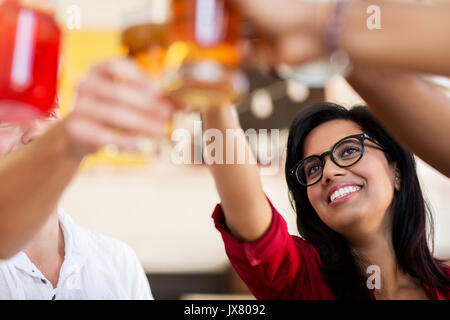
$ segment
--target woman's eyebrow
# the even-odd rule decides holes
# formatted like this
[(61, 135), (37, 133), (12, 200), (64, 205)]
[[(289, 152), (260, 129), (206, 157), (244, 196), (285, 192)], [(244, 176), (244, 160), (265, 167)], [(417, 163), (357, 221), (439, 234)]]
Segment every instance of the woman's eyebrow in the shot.
[(358, 133), (354, 134), (353, 134), (343, 137), (340, 139), (331, 144), (326, 151), (319, 153), (314, 153), (310, 155), (302, 157), (304, 158), (302, 159), (305, 159), (311, 156), (320, 156), (324, 153), (332, 150), (333, 147), (340, 141), (345, 138), (349, 137), (353, 135), (357, 135)]
[(337, 141), (334, 143), (330, 146), (329, 146), (327, 150), (319, 153), (313, 153), (307, 156), (304, 156), (303, 159), (313, 156), (319, 156), (319, 158), (322, 154), (332, 150), (332, 149), (337, 142)]

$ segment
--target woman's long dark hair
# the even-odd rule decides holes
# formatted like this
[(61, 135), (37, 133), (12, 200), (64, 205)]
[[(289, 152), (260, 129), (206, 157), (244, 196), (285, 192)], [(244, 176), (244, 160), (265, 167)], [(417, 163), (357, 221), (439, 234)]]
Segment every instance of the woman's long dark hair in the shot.
[(401, 270), (435, 288), (443, 288), (448, 289), (450, 282), (449, 276), (442, 273), (438, 265), (439, 261), (433, 258), (427, 243), (427, 216), (430, 220), (431, 240), (433, 240), (433, 224), (432, 217), (423, 196), (417, 175), (414, 157), (396, 142), (372, 115), (367, 107), (359, 106), (348, 110), (338, 105), (330, 103), (320, 103), (306, 109), (298, 115), (291, 127), (288, 140), (285, 173), (292, 205), (297, 213), (297, 224), (300, 235), (316, 247), (321, 258), (325, 280), (338, 299), (369, 299), (365, 278), (359, 265), (359, 257), (354, 256), (350, 250), (344, 237), (327, 226), (319, 217), (309, 201), (306, 188), (300, 185), (296, 178), (290, 175), (290, 170), (304, 157), (303, 152), (304, 143), (307, 136), (314, 128), (326, 122), (334, 120), (349, 120), (360, 126), (361, 130), (379, 142), (386, 149), (385, 154), (389, 163), (396, 162), (400, 172), (401, 180), (400, 191), (396, 191), (393, 202), (392, 233), (392, 240), (398, 264)]

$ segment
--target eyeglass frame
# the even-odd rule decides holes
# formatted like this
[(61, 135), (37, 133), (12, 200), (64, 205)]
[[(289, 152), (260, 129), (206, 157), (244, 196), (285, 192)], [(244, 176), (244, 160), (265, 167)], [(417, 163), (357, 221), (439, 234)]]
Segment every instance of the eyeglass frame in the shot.
[[(365, 144), (364, 142), (366, 139), (376, 144), (381, 151), (386, 152), (386, 149), (376, 140), (371, 137), (365, 133), (360, 133), (362, 134), (358, 134), (345, 137), (336, 142), (330, 150), (325, 152), (320, 155), (312, 155), (296, 163), (290, 171), (290, 175), (296, 178), (296, 179), (302, 186), (307, 187), (314, 185), (323, 179), (323, 170), (326, 164), (325, 157), (330, 155), (330, 158), (334, 164), (341, 168), (347, 168), (352, 166), (359, 162), (362, 158), (364, 154), (365, 150)], [(360, 157), (356, 161), (349, 165), (345, 165), (343, 166), (338, 164), (334, 158), (333, 154), (336, 148), (344, 141), (352, 138), (356, 138), (361, 142), (362, 148)], [(320, 177), (317, 181), (311, 184), (303, 184), (298, 178), (296, 173), (298, 169), (302, 164), (302, 163), (311, 158), (320, 158), (322, 165), (322, 171)]]

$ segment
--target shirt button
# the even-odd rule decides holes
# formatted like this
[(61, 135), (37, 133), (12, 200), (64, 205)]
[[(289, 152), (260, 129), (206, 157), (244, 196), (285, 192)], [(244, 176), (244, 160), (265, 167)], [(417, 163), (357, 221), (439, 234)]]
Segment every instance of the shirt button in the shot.
[(47, 284), (47, 281), (45, 279), (41, 279), (41, 281), (43, 284)]

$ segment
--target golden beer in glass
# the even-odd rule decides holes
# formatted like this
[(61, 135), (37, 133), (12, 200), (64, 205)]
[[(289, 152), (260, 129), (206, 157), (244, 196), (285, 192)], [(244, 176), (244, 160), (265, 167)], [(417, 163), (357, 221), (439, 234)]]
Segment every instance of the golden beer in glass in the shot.
[(223, 0), (172, 0), (171, 7), (170, 42), (164, 61), (164, 72), (163, 83), (172, 98), (191, 109), (200, 110), (236, 103), (241, 96), (246, 93), (248, 85), (245, 75), (239, 68), (241, 58), (237, 48), (241, 19), (238, 13), (231, 5), (229, 1)]

